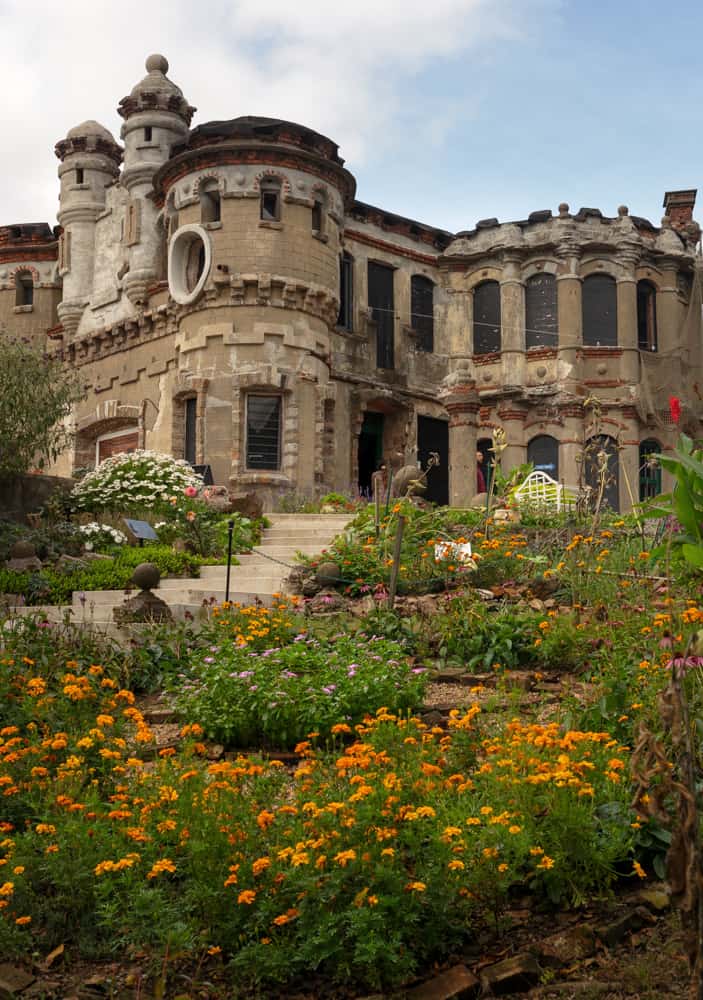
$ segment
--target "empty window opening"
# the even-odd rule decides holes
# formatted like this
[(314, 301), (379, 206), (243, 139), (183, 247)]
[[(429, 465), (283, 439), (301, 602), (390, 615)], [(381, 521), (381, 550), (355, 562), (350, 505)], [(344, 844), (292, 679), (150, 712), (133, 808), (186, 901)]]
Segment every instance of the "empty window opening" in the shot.
[(185, 399), (184, 412), (184, 459), (192, 465), (196, 464), (196, 430), (197, 400), (196, 396)]
[(473, 328), (474, 354), (478, 355), (501, 352), (501, 316), (500, 287), (497, 281), (489, 280), (480, 284), (474, 289), (473, 298)]
[(417, 335), (417, 346), (419, 350), (426, 352), (432, 352), (434, 348), (434, 283), (429, 279), (420, 275), (413, 275), (411, 279), (411, 326)]
[(267, 179), (261, 183), (260, 217), (261, 221), (276, 222), (280, 221), (281, 213), (280, 205), (281, 199), (281, 186), (279, 181), (275, 179)]
[(583, 344), (587, 346), (598, 346), (613, 347), (617, 346), (617, 295), (615, 278), (604, 274), (595, 274), (584, 279), (582, 287), (582, 304)]
[(476, 456), (477, 468), (477, 472), (476, 493), (481, 493), (489, 491), (493, 477), (495, 464), (495, 456), (493, 450), (493, 438), (480, 438), (477, 442)]
[(152, 141), (152, 126), (145, 126), (144, 131), (144, 139), (147, 143)]
[(30, 272), (24, 271), (16, 273), (15, 280), (15, 293), (16, 291), (15, 302), (16, 306), (29, 306), (33, 305), (34, 288), (33, 278)]
[(84, 184), (84, 168), (76, 168), (76, 184)]
[(661, 468), (658, 458), (662, 450), (659, 442), (654, 439), (648, 439), (641, 442), (639, 448), (639, 498), (641, 502), (651, 499), (659, 495), (662, 491)]
[(534, 470), (543, 472), (556, 481), (559, 481), (559, 444), (556, 438), (549, 435), (539, 435), (529, 440), (527, 448), (527, 460), (534, 466)]
[(552, 348), (558, 345), (557, 283), (555, 276), (549, 273), (538, 273), (527, 280), (525, 290), (525, 323), (526, 349), (535, 348)]
[(376, 327), (376, 363), (378, 368), (387, 369), (394, 369), (394, 339), (395, 321), (394, 298), (394, 272), (392, 268), (375, 262), (368, 262), (368, 304), (372, 312), (372, 319)]
[(338, 318), (338, 325), (344, 329), (349, 330), (353, 330), (353, 259), (346, 251), (340, 258), (340, 306)]
[(247, 398), (246, 415), (246, 464), (248, 469), (276, 471), (280, 467), (281, 396), (249, 394)]
[(215, 223), (221, 221), (221, 199), (219, 191), (215, 182), (209, 182), (201, 187), (200, 196), (201, 223)]
[(641, 351), (657, 352), (656, 298), (656, 288), (650, 281), (642, 280), (637, 283), (637, 312), (638, 334), (638, 346)]
[(324, 231), (324, 205), (321, 199), (316, 198), (312, 207), (312, 232), (321, 235)]

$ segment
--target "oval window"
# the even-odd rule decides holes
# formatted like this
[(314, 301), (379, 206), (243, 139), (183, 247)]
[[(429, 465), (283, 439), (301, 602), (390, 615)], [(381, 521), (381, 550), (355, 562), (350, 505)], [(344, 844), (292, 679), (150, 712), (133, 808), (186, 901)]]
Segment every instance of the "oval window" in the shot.
[(210, 241), (207, 233), (201, 226), (193, 224), (181, 227), (172, 237), (169, 248), (168, 279), (170, 294), (178, 304), (188, 304), (194, 301), (202, 291), (210, 271), (212, 256)]

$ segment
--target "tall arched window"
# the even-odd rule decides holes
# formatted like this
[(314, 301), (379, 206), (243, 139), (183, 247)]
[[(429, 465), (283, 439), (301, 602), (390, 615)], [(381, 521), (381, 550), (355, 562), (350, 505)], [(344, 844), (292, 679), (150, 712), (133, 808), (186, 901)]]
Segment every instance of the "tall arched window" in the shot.
[(641, 442), (639, 448), (639, 498), (641, 502), (657, 496), (661, 493), (662, 486), (661, 481), (661, 469), (657, 457), (661, 452), (661, 445), (654, 439), (648, 439)]
[(215, 223), (221, 221), (221, 203), (220, 194), (216, 180), (210, 179), (201, 184), (199, 195), (200, 200), (201, 218), (201, 223)]
[[(619, 459), (616, 440), (607, 435), (597, 435), (587, 441), (585, 459), (585, 482), (591, 488), (595, 497), (600, 489), (601, 468), (604, 469), (605, 485), (603, 495), (603, 503), (615, 511), (619, 511)], [(602, 455), (606, 455), (603, 463)]]
[(527, 461), (533, 464), (535, 471), (540, 471), (545, 473), (555, 480), (559, 479), (559, 441), (550, 435), (538, 435), (529, 441), (527, 447)]
[(260, 186), (260, 217), (261, 221), (270, 222), (278, 222), (281, 218), (281, 181), (275, 177), (267, 177), (262, 180)]
[(411, 279), (411, 318), (410, 325), (417, 335), (417, 346), (420, 351), (432, 352), (434, 348), (433, 338), (434, 334), (434, 285), (431, 280), (421, 275), (413, 275)]
[(557, 284), (555, 276), (549, 273), (538, 273), (528, 279), (525, 288), (525, 322), (526, 348), (554, 347), (558, 345)]
[(646, 280), (640, 280), (637, 284), (637, 313), (638, 335), (638, 346), (641, 351), (657, 352), (656, 294), (656, 288), (652, 283)]
[(473, 293), (473, 332), (474, 354), (479, 355), (500, 352), (501, 348), (501, 320), (500, 287), (498, 281), (488, 280), (476, 286)]
[(597, 346), (612, 347), (617, 346), (617, 296), (615, 279), (605, 274), (593, 274), (584, 279), (582, 286), (582, 302), (583, 344), (587, 346)]
[(28, 271), (18, 271), (15, 275), (15, 302), (16, 306), (33, 306), (34, 285), (32, 273)]

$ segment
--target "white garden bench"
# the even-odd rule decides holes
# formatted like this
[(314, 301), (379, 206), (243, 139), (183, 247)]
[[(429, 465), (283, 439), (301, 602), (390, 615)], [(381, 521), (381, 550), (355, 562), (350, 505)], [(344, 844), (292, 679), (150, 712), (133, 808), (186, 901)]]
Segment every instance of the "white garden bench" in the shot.
[(552, 509), (558, 512), (574, 505), (576, 500), (576, 490), (567, 487), (555, 480), (543, 471), (533, 471), (515, 491), (513, 497), (517, 504)]

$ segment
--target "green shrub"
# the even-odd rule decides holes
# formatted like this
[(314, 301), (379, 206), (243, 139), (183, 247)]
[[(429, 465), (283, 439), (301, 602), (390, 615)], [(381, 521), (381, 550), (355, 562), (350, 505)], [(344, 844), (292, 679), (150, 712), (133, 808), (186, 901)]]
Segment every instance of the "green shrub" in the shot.
[(124, 513), (162, 508), (172, 495), (178, 496), (188, 489), (199, 490), (202, 486), (202, 478), (194, 473), (189, 463), (166, 455), (148, 451), (136, 451), (128, 454), (118, 454), (107, 459), (86, 475), (73, 489), (72, 500), (78, 509), (93, 512), (108, 510)]

